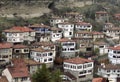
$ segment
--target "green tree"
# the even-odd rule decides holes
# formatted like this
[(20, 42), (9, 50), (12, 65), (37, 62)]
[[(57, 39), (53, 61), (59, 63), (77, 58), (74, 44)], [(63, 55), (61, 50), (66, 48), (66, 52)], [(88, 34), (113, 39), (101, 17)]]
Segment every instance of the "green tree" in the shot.
[(52, 72), (51, 72), (46, 68), (46, 64), (43, 64), (41, 69), (40, 67), (37, 71), (38, 72), (35, 72), (32, 76), (32, 82), (62, 82), (61, 77), (60, 78), (61, 73), (60, 70), (56, 70)]
[(51, 81), (50, 74), (50, 73), (48, 69), (47, 70), (45, 63), (44, 65), (43, 63), (42, 68), (39, 68), (36, 73), (33, 74), (32, 78), (33, 82), (51, 82), (50, 79)]

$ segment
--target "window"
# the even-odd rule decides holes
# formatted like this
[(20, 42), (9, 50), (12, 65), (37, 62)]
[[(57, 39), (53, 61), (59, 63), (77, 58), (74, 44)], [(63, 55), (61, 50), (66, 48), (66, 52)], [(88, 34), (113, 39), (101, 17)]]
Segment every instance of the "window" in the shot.
[(110, 72), (110, 70), (107, 70), (107, 72)]
[(20, 50), (17, 50), (14, 52), (19, 53), (20, 53)]
[(75, 48), (70, 48), (71, 51), (75, 50), (73, 49)]
[(29, 50), (28, 49), (24, 49), (24, 52), (28, 52)]
[(50, 58), (49, 57), (48, 61), (52, 61), (54, 59)]
[(3, 58), (8, 58), (8, 55), (3, 55)]
[(88, 67), (92, 67), (92, 64), (88, 64)]
[(49, 56), (52, 56), (52, 53), (48, 53)]
[(27, 77), (22, 77), (21, 81), (26, 81), (27, 79)]
[(69, 35), (72, 35), (72, 32), (69, 32)]
[(99, 46), (99, 48), (104, 48), (104, 46)]
[(77, 66), (78, 69), (81, 69), (83, 67), (81, 66)]
[(44, 62), (47, 62), (47, 59), (44, 59)]
[(18, 82), (18, 78), (14, 78), (15, 82)]
[(83, 78), (87, 76), (83, 75), (81, 76), (79, 76), (79, 78)]
[(116, 51), (113, 51), (113, 53), (116, 53)]
[(91, 48), (86, 48), (86, 51), (91, 51), (93, 49)]
[(84, 65), (83, 68), (86, 68), (88, 66)]
[(88, 70), (89, 73), (93, 71), (92, 70)]

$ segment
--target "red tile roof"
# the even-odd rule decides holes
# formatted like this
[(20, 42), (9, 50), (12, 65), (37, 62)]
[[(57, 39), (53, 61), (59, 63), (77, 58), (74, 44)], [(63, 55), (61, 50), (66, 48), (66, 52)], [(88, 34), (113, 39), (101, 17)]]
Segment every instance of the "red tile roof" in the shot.
[(8, 82), (7, 78), (4, 76), (0, 76), (0, 82)]
[(0, 49), (11, 48), (12, 48), (13, 44), (12, 46), (12, 43), (0, 43)]
[(48, 52), (53, 50), (51, 50), (40, 48), (34, 48), (36, 49), (32, 49), (32, 51), (41, 52)]
[(28, 46), (21, 44), (16, 44), (18, 45), (14, 45), (13, 48), (17, 49), (24, 48), (28, 48)]
[(109, 47), (109, 49), (114, 50), (120, 50), (120, 45), (119, 45), (115, 47)]
[(23, 27), (17, 26), (15, 27), (13, 27), (9, 29), (3, 31), (6, 32), (33, 32), (35, 31), (27, 27)]
[(112, 70), (116, 69), (114, 70), (120, 69), (120, 66), (118, 65), (106, 64), (108, 65), (102, 66), (98, 66), (98, 68), (101, 68), (107, 70)]
[(53, 27), (50, 29), (53, 31), (62, 31), (62, 29), (61, 28)]
[(78, 22), (74, 24), (77, 24), (75, 25), (87, 26), (88, 26), (92, 24), (85, 22)]
[(13, 78), (20, 77), (29, 77), (30, 76), (29, 73), (27, 66), (24, 61), (25, 60), (21, 59), (16, 58), (18, 59), (13, 59), (12, 62), (13, 62), (13, 66), (9, 66), (8, 69), (11, 74)]
[(68, 59), (63, 62), (65, 62), (75, 64), (82, 64), (86, 63), (93, 62), (93, 60), (89, 60), (84, 58), (80, 58), (76, 57), (77, 58)]
[(102, 78), (98, 77), (100, 78), (93, 78), (92, 82), (107, 82), (106, 79)]
[(93, 31), (92, 34), (95, 35), (105, 35), (103, 33), (95, 31)]
[(28, 27), (33, 28), (31, 27), (36, 28), (49, 28), (51, 27), (43, 24), (33, 24), (35, 25), (31, 25)]
[(75, 42), (75, 41), (67, 38), (63, 38), (56, 41), (60, 42)]
[(54, 45), (54, 43), (50, 42), (36, 42), (31, 45), (33, 46), (44, 46), (47, 47), (45, 46), (53, 47)]

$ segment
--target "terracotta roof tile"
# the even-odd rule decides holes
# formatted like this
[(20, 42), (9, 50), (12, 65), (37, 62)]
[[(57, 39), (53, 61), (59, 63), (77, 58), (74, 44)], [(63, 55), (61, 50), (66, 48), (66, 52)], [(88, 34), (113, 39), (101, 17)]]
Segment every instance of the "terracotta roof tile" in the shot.
[(30, 45), (35, 46), (50, 46), (51, 47), (55, 45), (51, 42), (36, 42)]
[(33, 24), (35, 25), (31, 25), (28, 27), (33, 28), (31, 27), (38, 28), (49, 28), (51, 27), (43, 24)]
[(107, 82), (106, 79), (102, 78), (98, 77), (100, 78), (93, 78), (92, 82)]
[(8, 48), (12, 48), (13, 44), (12, 46), (12, 43), (0, 43), (0, 49)]
[(120, 69), (120, 66), (118, 65), (106, 64), (108, 65), (102, 66), (97, 66), (100, 68), (107, 70)]
[(27, 66), (24, 61), (23, 59), (19, 59), (17, 58), (12, 60), (13, 66), (9, 66), (8, 69), (11, 74), (13, 78), (20, 77), (29, 77), (30, 76), (29, 73)]
[(88, 26), (92, 24), (85, 22), (78, 22), (74, 24), (77, 25), (82, 25), (80, 26), (84, 25), (82, 26)]
[(67, 38), (63, 38), (56, 41), (60, 42), (75, 42), (75, 41)]
[(95, 35), (103, 35), (103, 33), (95, 31), (93, 31), (92, 34)]
[(116, 50), (120, 50), (120, 44), (119, 46), (113, 47), (109, 47), (109, 49)]
[(4, 76), (0, 76), (0, 82), (8, 82), (7, 78)]
[(68, 59), (63, 62), (65, 62), (75, 64), (82, 64), (92, 62), (94, 61), (83, 58), (77, 58), (79, 57), (76, 58)]
[(28, 65), (41, 65), (41, 63), (39, 62), (34, 61), (36, 60), (28, 59), (24, 59), (24, 62)]
[(44, 49), (40, 47), (40, 48), (31, 49), (32, 51), (41, 52), (48, 52), (53, 50)]
[(28, 46), (21, 44), (16, 44), (18, 45), (15, 45), (12, 47), (16, 49), (21, 48), (28, 48)]
[(50, 29), (53, 31), (62, 31), (62, 29), (61, 28), (53, 27)]
[(17, 26), (15, 27), (13, 27), (9, 29), (3, 31), (6, 32), (33, 32), (35, 31), (27, 27), (23, 27)]

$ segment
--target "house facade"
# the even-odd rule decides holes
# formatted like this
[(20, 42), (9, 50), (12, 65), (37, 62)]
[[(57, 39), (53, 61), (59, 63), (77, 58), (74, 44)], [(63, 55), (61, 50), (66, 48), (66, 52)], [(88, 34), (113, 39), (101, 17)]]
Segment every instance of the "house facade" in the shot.
[(41, 68), (42, 64), (39, 62), (34, 61), (36, 60), (28, 59), (23, 59), (26, 64), (28, 68), (28, 70), (31, 75), (35, 73), (38, 69), (39, 68)]
[(116, 46), (108, 48), (109, 50), (108, 55), (109, 61), (113, 64), (120, 64), (120, 45), (116, 45)]
[(75, 23), (75, 29), (78, 31), (92, 31), (92, 25), (90, 23), (84, 22), (79, 22)]
[(63, 36), (62, 29), (61, 28), (53, 27), (51, 29), (51, 41), (54, 42), (57, 40), (61, 39), (63, 37), (62, 34)]
[(58, 17), (52, 17), (50, 20), (50, 24), (51, 26), (55, 26), (59, 23), (62, 23), (69, 20), (64, 18)]
[(92, 60), (90, 60), (82, 58), (71, 58), (73, 59), (69, 59), (65, 60), (63, 64), (64, 72), (69, 72), (70, 73), (74, 76), (75, 76), (76, 79), (77, 77), (77, 81), (75, 82), (80, 82), (84, 81), (88, 82), (86, 81), (90, 80), (88, 81), (92, 80), (93, 76), (93, 69), (94, 65)]
[(98, 67), (98, 74), (97, 72), (98, 75), (103, 77), (109, 80), (109, 82), (118, 82), (117, 79), (118, 78), (120, 78), (120, 66), (116, 65), (109, 64), (107, 65), (102, 64), (102, 65)]
[(7, 42), (18, 43), (23, 43), (25, 41), (31, 42), (35, 41), (35, 31), (34, 31), (31, 29), (27, 27), (12, 27), (12, 28), (5, 30), (2, 32), (6, 35), (7, 41)]
[(95, 20), (98, 22), (105, 22), (103, 23), (108, 22), (110, 21), (108, 21), (109, 19), (109, 14), (105, 11), (97, 11), (95, 14)]
[(53, 51), (48, 49), (38, 48), (34, 48), (36, 49), (32, 49), (30, 52), (30, 55), (31, 59), (35, 60), (36, 61), (41, 63), (45, 63), (46, 64), (48, 68), (53, 66), (54, 56), (53, 55)]
[(113, 28), (109, 28), (103, 29), (103, 33), (107, 36), (111, 37), (113, 39), (119, 39), (120, 37), (119, 36), (120, 32), (120, 28), (119, 27), (115, 27)]
[(36, 42), (30, 45), (32, 46), (30, 48), (32, 49), (37, 48), (41, 48), (42, 47), (44, 49), (52, 50), (53, 52), (53, 58), (55, 58), (56, 54), (56, 45), (54, 43), (50, 42)]
[(68, 38), (70, 38), (74, 36), (74, 24), (73, 23), (63, 22), (65, 23), (60, 23), (58, 24), (58, 28), (61, 28), (63, 31), (63, 37)]
[(9, 60), (12, 59), (12, 48), (13, 44), (9, 43), (0, 43), (0, 59), (2, 63), (2, 60), (6, 62), (7, 62), (11, 61)]
[(25, 45), (21, 44), (15, 44), (17, 45), (13, 45), (13, 58), (29, 58), (29, 47)]
[(97, 54), (103, 55), (108, 53), (108, 44), (104, 42), (100, 41), (96, 42), (94, 42), (94, 50), (95, 52), (98, 48), (98, 50)]
[(11, 65), (9, 66), (4, 70), (3, 69), (2, 75), (6, 77), (8, 81), (9, 82), (31, 82), (29, 73), (28, 69), (26, 65), (23, 61), (24, 60), (18, 59), (14, 59), (16, 60), (13, 60)]
[(50, 41), (50, 35), (51, 31), (50, 30), (50, 26), (49, 26), (42, 24), (35, 24), (28, 27), (35, 31), (36, 35), (35, 37), (37, 42), (44, 41)]
[(64, 58), (68, 58), (75, 57), (76, 49), (76, 42), (73, 40), (65, 38), (63, 38), (61, 39), (56, 42), (58, 47), (57, 50), (58, 48), (57, 52), (61, 55), (60, 56)]
[(77, 22), (82, 22), (84, 17), (83, 15), (77, 12), (67, 12), (69, 13), (65, 13), (64, 17), (68, 18), (70, 20)]

